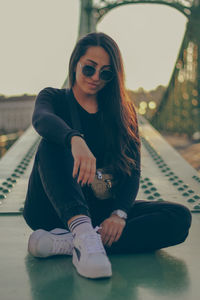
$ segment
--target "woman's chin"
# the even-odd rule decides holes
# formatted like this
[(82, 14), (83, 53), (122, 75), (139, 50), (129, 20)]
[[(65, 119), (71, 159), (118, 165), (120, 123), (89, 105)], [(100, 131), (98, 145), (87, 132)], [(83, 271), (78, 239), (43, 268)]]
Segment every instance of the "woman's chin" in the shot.
[(85, 93), (89, 95), (93, 95), (97, 94), (98, 90), (99, 89), (90, 88), (86, 88), (85, 91)]

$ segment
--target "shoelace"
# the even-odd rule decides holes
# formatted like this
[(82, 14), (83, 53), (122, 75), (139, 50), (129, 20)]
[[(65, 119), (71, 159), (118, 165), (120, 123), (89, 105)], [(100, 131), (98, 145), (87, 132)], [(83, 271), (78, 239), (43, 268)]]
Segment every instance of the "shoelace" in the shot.
[(56, 254), (72, 254), (73, 247), (73, 243), (72, 239), (70, 242), (69, 238), (67, 239), (61, 238), (63, 239), (54, 237), (53, 247), (52, 252)]
[(101, 229), (103, 228), (100, 226), (97, 226), (93, 229), (97, 232), (100, 228)]
[[(52, 252), (56, 254), (72, 254), (73, 249), (74, 247), (72, 238), (70, 242), (69, 236), (66, 238), (56, 238), (56, 234), (54, 233), (55, 234), (54, 239)], [(99, 252), (105, 252), (105, 250), (102, 244), (101, 238), (100, 234), (91, 234), (93, 235), (88, 235), (87, 240), (88, 242), (86, 246), (88, 251), (88, 253)], [(95, 232), (97, 233), (98, 230), (102, 228), (98, 226), (97, 225), (94, 229)], [(95, 244), (95, 248), (94, 246)]]
[(84, 236), (84, 243), (86, 247), (88, 253), (95, 253), (99, 252), (101, 253), (105, 253), (105, 250), (102, 243), (101, 236), (101, 235), (96, 232), (102, 227), (98, 227), (98, 226), (93, 230), (97, 233), (90, 233)]

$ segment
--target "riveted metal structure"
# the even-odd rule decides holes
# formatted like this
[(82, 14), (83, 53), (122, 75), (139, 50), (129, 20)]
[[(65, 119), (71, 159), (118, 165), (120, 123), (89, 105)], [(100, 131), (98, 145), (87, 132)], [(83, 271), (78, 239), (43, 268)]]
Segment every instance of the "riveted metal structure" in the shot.
[(89, 32), (95, 31), (97, 23), (112, 9), (123, 5), (140, 4), (160, 4), (169, 6), (177, 10), (181, 13), (188, 19), (186, 31), (183, 40), (167, 90), (160, 104), (151, 121), (156, 128), (162, 131), (186, 133), (190, 136), (197, 132), (200, 132), (200, 68), (200, 0), (172, 0), (168, 1), (164, 0), (98, 0), (81, 0), (81, 11), (79, 37)]
[(198, 137), (200, 130), (200, 6), (199, 1), (190, 2), (190, 7), (186, 8), (191, 12), (188, 16), (188, 22), (186, 28), (186, 30), (173, 72), (168, 87), (160, 105), (152, 120), (152, 124), (158, 129), (162, 131), (181, 133), (187, 133), (188, 137), (195, 136), (196, 132)]

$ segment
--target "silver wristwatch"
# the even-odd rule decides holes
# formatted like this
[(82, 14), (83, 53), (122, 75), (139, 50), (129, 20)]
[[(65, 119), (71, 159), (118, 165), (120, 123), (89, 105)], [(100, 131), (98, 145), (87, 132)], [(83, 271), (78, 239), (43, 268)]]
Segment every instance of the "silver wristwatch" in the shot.
[(127, 213), (122, 210), (118, 209), (116, 210), (114, 210), (111, 215), (113, 215), (113, 214), (118, 216), (123, 219), (127, 219)]

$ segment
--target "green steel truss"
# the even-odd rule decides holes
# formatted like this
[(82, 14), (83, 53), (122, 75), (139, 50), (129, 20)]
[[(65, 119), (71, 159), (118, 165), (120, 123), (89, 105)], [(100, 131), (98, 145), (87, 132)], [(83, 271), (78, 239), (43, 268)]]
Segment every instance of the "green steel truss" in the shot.
[(175, 1), (151, 0), (120, 0), (116, 1), (108, 0), (102, 0), (98, 1), (95, 1), (93, 2), (97, 4), (93, 6), (96, 11), (98, 21), (109, 11), (114, 8), (124, 5), (133, 4), (142, 4), (146, 3), (155, 4), (160, 4), (167, 5), (173, 7), (178, 10), (186, 16), (186, 17), (190, 15), (190, 9), (193, 1), (187, 1), (189, 0), (183, 1)]
[(167, 90), (160, 104), (151, 121), (156, 128), (162, 131), (181, 133), (187, 133), (190, 137), (196, 132), (200, 132), (200, 57), (200, 0), (145, 0), (81, 0), (81, 12), (79, 28), (79, 37), (89, 32), (96, 30), (96, 25), (111, 9), (125, 5), (146, 3), (151, 4), (160, 4), (167, 5), (178, 10), (180, 12), (188, 19), (186, 32), (183, 40)]
[(190, 17), (189, 15), (185, 34), (182, 43), (167, 90), (157, 111), (154, 115), (151, 121), (156, 128), (162, 131), (173, 132), (182, 134), (185, 133), (190, 137), (195, 137), (195, 132), (199, 137), (200, 127), (200, 7), (192, 7)]

